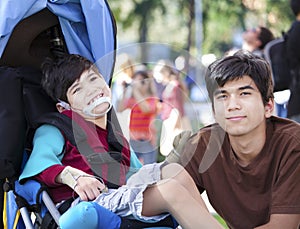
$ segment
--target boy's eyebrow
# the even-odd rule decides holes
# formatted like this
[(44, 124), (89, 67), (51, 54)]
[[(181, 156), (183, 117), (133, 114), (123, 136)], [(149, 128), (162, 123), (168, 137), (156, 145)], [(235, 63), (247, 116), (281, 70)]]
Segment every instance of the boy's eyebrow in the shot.
[(76, 82), (69, 88), (69, 91), (73, 91), (72, 90), (79, 85), (79, 82), (78, 82), (74, 81)]
[[(72, 90), (79, 85), (79, 81), (78, 83), (79, 79), (77, 79), (74, 83), (69, 89), (71, 91)], [(86, 78), (88, 78), (94, 75), (94, 73), (90, 72), (87, 76), (86, 74)]]
[[(238, 91), (247, 90), (245, 89), (255, 90), (251, 85), (246, 85), (244, 86), (240, 87), (239, 86)], [(222, 94), (227, 92), (227, 90), (221, 89), (216, 89), (214, 93), (214, 97), (216, 95)]]
[(94, 75), (96, 75), (102, 79), (104, 79), (104, 78), (101, 74), (94, 71), (90, 71), (92, 72), (89, 72), (87, 76), (86, 77), (86, 78), (90, 77)]

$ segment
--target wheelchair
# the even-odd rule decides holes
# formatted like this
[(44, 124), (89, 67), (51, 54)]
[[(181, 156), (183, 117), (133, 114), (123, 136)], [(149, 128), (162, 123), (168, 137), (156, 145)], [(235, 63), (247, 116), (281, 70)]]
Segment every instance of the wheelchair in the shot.
[[(39, 69), (42, 61), (45, 57), (52, 57), (64, 52), (77, 53), (95, 62), (103, 74), (108, 84), (110, 84), (115, 61), (116, 37), (116, 28), (114, 18), (106, 0), (95, 0), (93, 9), (89, 8), (88, 1), (61, 1), (35, 0), (28, 3), (27, 1), (21, 2), (17, 0), (3, 0), (4, 12), (8, 15), (2, 15), (4, 19), (0, 22), (6, 25), (1, 27), (7, 31), (1, 31), (0, 50), (0, 66), (1, 104), (6, 111), (0, 114), (1, 131), (0, 136), (4, 149), (1, 147), (0, 170), (0, 179), (4, 187), (4, 191), (2, 207), (4, 211), (3, 221), (5, 229), (18, 228), (59, 228), (60, 218), (69, 211), (68, 200), (62, 206), (55, 206), (47, 192), (47, 187), (34, 180), (29, 180), (21, 185), (18, 180), (22, 167), (22, 161), (26, 163), (26, 153), (24, 153), (26, 133), (28, 122), (26, 114), (24, 114), (23, 83), (22, 69), (31, 68)], [(178, 224), (169, 216), (165, 221), (158, 224), (141, 222), (131, 218), (120, 219), (127, 222), (124, 228), (175, 228)], [(109, 215), (112, 220), (108, 223), (113, 223), (118, 216), (101, 207), (99, 211), (102, 215)], [(101, 216), (98, 228), (110, 228), (108, 224), (101, 223)], [(92, 36), (89, 32), (87, 24), (94, 27)], [(105, 57), (105, 66), (98, 60)], [(14, 73), (14, 68), (18, 69), (16, 76), (11, 78)], [(103, 19), (98, 27), (96, 19)], [(10, 16), (14, 11), (15, 18)], [(99, 42), (106, 44), (99, 46)], [(41, 114), (36, 113), (36, 118)], [(16, 143), (17, 138), (20, 143)], [(13, 4), (4, 4), (9, 2)]]

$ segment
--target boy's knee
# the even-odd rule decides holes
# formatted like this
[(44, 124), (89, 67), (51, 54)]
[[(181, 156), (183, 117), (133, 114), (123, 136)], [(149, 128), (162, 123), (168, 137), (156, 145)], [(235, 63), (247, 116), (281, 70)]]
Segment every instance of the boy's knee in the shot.
[(97, 212), (98, 222), (98, 229), (108, 229), (106, 228), (115, 229), (119, 229), (121, 225), (121, 217), (116, 214), (105, 208), (94, 202), (90, 203), (93, 205)]
[(184, 167), (177, 163), (173, 163), (169, 164), (165, 165), (167, 166), (162, 167), (162, 177), (163, 179), (167, 178), (171, 178), (176, 176), (177, 175), (181, 172), (184, 171)]
[(59, 221), (60, 227), (62, 229), (80, 229), (84, 228), (95, 229), (108, 229), (106, 228), (115, 229), (119, 229), (121, 224), (121, 219), (119, 216), (105, 208), (94, 202), (82, 202), (75, 206), (71, 208), (66, 212), (62, 215)]
[(94, 229), (98, 228), (98, 218), (97, 211), (92, 203), (88, 202), (82, 202), (77, 205), (71, 208), (62, 215), (59, 220), (59, 225), (61, 229), (78, 229), (87, 228)]

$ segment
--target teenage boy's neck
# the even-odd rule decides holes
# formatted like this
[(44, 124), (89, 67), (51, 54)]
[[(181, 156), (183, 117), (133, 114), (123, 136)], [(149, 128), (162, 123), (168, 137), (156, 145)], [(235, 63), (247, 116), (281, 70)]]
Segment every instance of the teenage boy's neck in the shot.
[(240, 164), (240, 165), (245, 166), (249, 165), (259, 154), (263, 148), (265, 144), (266, 138), (266, 132), (262, 132), (252, 137), (242, 136), (229, 136), (230, 143), (233, 150)]

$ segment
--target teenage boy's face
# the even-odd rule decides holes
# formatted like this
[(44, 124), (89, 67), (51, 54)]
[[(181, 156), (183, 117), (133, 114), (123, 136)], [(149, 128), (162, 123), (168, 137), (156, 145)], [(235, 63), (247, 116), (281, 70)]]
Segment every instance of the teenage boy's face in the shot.
[(214, 114), (216, 122), (231, 136), (247, 136), (251, 137), (261, 131), (265, 131), (265, 118), (269, 118), (272, 114), (274, 105), (272, 100), (269, 101), (268, 104), (264, 105), (262, 99), (261, 95), (257, 87), (252, 79), (248, 76), (245, 76), (240, 79), (232, 81), (227, 82), (223, 87), (220, 87), (215, 91), (213, 101), (214, 99)]
[[(100, 97), (107, 97), (111, 98), (111, 92), (103, 77), (99, 75), (100, 74), (92, 69), (90, 69), (83, 72), (79, 79), (74, 82), (69, 88), (67, 92), (67, 97), (71, 107), (77, 112), (84, 117), (87, 118), (85, 114), (82, 113), (82, 110), (96, 99)], [(107, 110), (109, 104), (105, 103), (106, 104), (101, 104), (96, 107), (92, 110), (92, 113), (102, 113)]]

